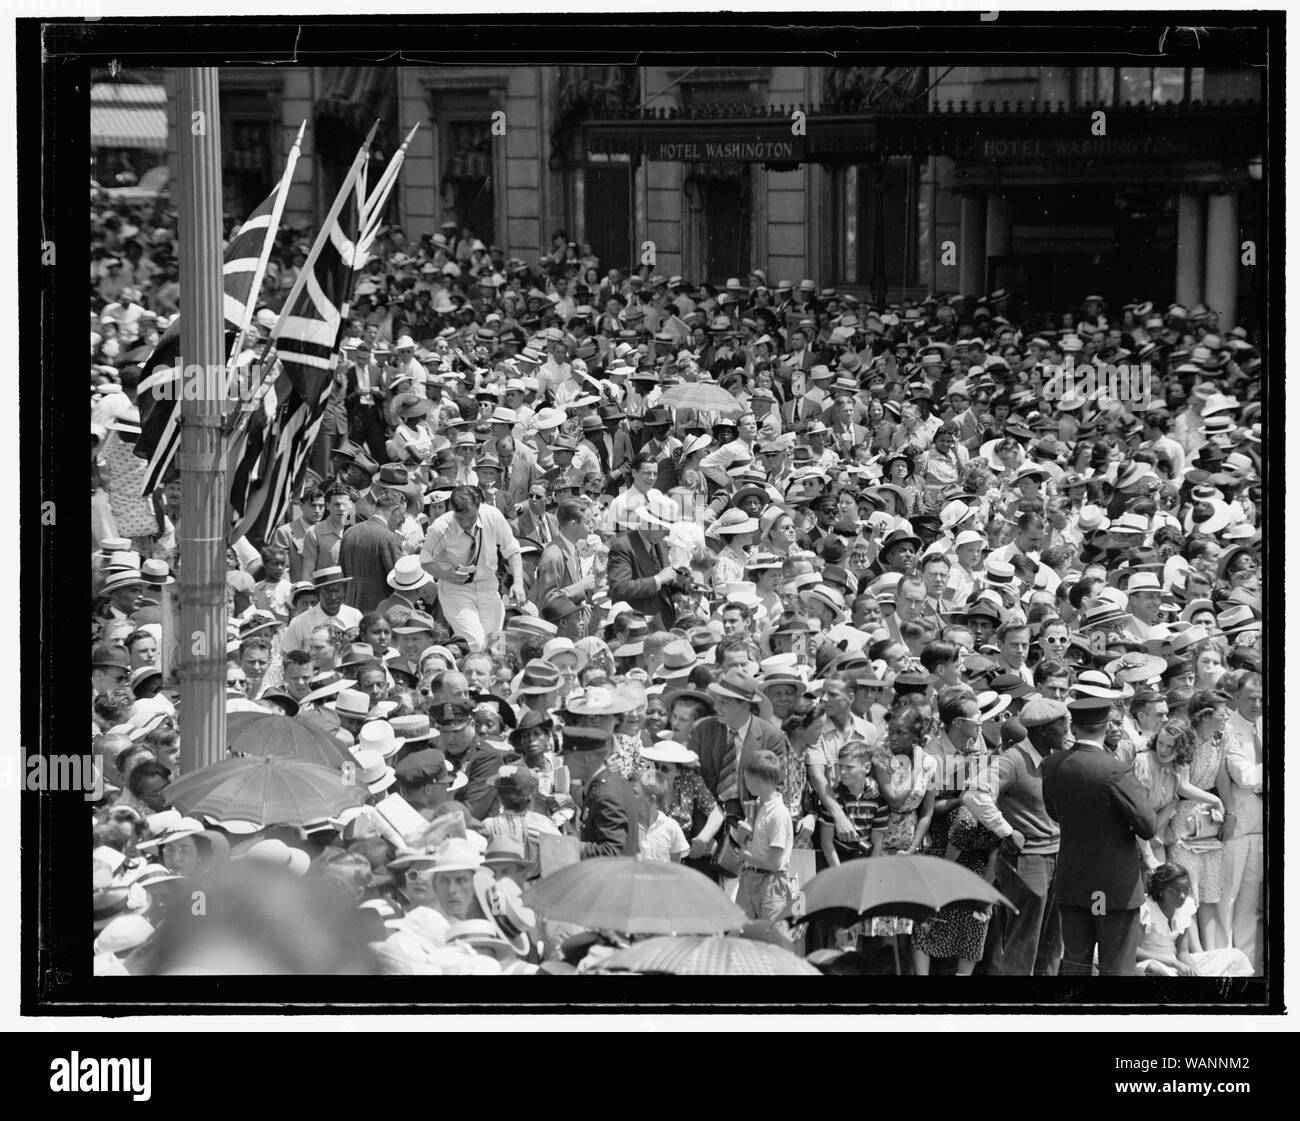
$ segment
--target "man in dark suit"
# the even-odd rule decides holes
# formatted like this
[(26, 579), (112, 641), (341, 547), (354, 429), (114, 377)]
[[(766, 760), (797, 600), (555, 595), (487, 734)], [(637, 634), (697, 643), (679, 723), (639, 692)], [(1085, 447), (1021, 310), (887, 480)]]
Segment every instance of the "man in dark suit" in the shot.
[(636, 797), (630, 784), (620, 773), (608, 767), (608, 756), (613, 746), (612, 733), (607, 730), (587, 727), (565, 727), (563, 734), (563, 757), (575, 786), (581, 783), (580, 823), (581, 854), (583, 858), (611, 856), (635, 856), (639, 851), (638, 812)]
[(405, 518), (406, 497), (400, 490), (384, 489), (377, 498), (377, 509), (370, 517), (346, 529), (341, 539), (339, 551), (339, 563), (345, 575), (351, 578), (345, 603), (365, 613), (373, 611), (389, 592), (388, 575), (404, 552), (404, 541), (395, 531)]
[(670, 564), (664, 539), (678, 515), (675, 501), (653, 492), (643, 505), (632, 511), (632, 521), (640, 526), (610, 540), (607, 570), (610, 597), (613, 602), (626, 601), (633, 610), (646, 616), (652, 626), (662, 630), (671, 626), (676, 618), (671, 589), (682, 581), (675, 568)]
[(547, 511), (549, 488), (546, 482), (540, 479), (529, 488), (527, 503), (511, 523), (517, 538), (528, 538), (545, 547), (559, 535), (559, 524), (555, 515)]
[(1047, 813), (1062, 826), (1055, 883), (1064, 947), (1060, 976), (1091, 976), (1094, 946), (1101, 976), (1134, 976), (1136, 951), (1141, 932), (1138, 916), (1144, 893), (1138, 838), (1149, 840), (1156, 834), (1155, 813), (1133, 772), (1103, 746), (1111, 700), (1084, 696), (1069, 706), (1076, 739), (1072, 749), (1047, 756), (1042, 765), (1042, 796)]
[[(430, 719), (437, 732), (436, 746), (453, 769), (454, 777), (449, 788), (454, 799), (464, 804), (475, 819), (481, 821), (496, 812), (499, 804), (494, 779), (502, 764), (520, 761), (522, 757), (514, 753), (503, 754), (478, 735), (472, 717), (472, 706), (465, 700), (440, 700), (430, 708)], [(456, 785), (461, 775), (465, 777), (464, 785)]]
[(678, 484), (678, 472), (673, 460), (673, 451), (681, 446), (681, 442), (671, 435), (672, 415), (666, 407), (654, 406), (644, 415), (640, 427), (633, 431), (630, 438), (635, 446), (634, 458), (642, 452), (650, 452), (657, 464), (657, 476), (653, 487), (665, 494)]
[[(779, 728), (755, 715), (759, 683), (739, 669), (731, 669), (707, 688), (714, 700), (716, 715), (702, 718), (692, 728), (688, 747), (699, 757), (701, 778), (724, 812), (727, 829), (744, 818), (743, 801), (748, 796), (744, 791), (742, 777), (746, 763), (760, 750), (770, 750), (783, 760), (788, 752), (787, 738)], [(711, 854), (714, 840), (722, 825), (712, 829), (712, 818), (692, 842), (690, 855), (697, 858)]]
[(543, 550), (539, 559), (529, 599), (541, 610), (555, 596), (563, 596), (577, 603), (583, 603), (594, 588), (593, 577), (583, 577), (576, 545), (586, 534), (586, 504), (578, 500), (566, 499), (559, 504), (556, 515), (559, 532)]
[(357, 442), (365, 446), (376, 461), (386, 459), (383, 405), (388, 396), (387, 380), (384, 367), (372, 361), (372, 345), (363, 339), (344, 349), (344, 355), (351, 363), (347, 376), (347, 388), (345, 399), (348, 416), (349, 431)]
[(632, 438), (627, 427), (628, 417), (617, 403), (609, 402), (599, 406), (597, 411), (604, 430), (599, 432), (593, 430), (585, 433), (587, 441), (591, 443), (601, 460), (610, 493), (618, 493), (630, 480), (633, 469), (632, 463), (635, 453)]

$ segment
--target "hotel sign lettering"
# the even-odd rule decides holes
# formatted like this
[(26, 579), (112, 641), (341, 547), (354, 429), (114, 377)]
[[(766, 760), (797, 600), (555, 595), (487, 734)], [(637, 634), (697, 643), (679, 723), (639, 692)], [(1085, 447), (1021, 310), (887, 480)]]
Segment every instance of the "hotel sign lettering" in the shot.
[(785, 139), (767, 139), (751, 138), (743, 139), (657, 140), (650, 143), (648, 156), (651, 160), (691, 162), (777, 162), (802, 160), (804, 156), (804, 138), (791, 136)]
[(981, 137), (976, 140), (974, 156), (984, 160), (1065, 160), (1101, 158), (1124, 159), (1159, 157), (1175, 157), (1191, 154), (1192, 146), (1187, 140), (1168, 136), (1149, 136), (1117, 136), (993, 138)]

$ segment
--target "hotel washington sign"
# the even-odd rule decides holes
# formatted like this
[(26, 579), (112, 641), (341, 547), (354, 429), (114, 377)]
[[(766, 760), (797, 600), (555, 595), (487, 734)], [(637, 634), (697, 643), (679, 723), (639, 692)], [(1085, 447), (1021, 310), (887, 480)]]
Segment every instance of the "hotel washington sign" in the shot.
[(1064, 163), (1101, 160), (1162, 161), (1250, 154), (1258, 150), (1258, 126), (1245, 115), (1249, 107), (1234, 105), (1209, 110), (1177, 113), (1110, 110), (1108, 134), (1092, 135), (1088, 114), (1047, 112), (1021, 113), (938, 112), (884, 115), (808, 113), (798, 130), (788, 115), (726, 118), (652, 115), (584, 122), (585, 141), (588, 152), (625, 154), (665, 162), (745, 162), (788, 167), (804, 162), (856, 164), (887, 157), (943, 155), (981, 163), (1016, 162)]

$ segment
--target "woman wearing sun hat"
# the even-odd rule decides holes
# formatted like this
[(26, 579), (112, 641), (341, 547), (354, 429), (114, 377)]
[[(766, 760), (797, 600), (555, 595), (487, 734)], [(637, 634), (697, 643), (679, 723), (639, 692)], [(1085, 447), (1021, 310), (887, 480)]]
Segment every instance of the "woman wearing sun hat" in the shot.
[[(695, 837), (704, 827), (717, 804), (716, 799), (705, 785), (699, 771), (699, 757), (680, 743), (669, 739), (662, 739), (641, 749), (641, 760), (652, 767), (659, 782), (665, 789), (666, 813), (680, 826), (687, 839)], [(694, 858), (688, 856), (681, 862), (707, 874), (712, 874), (713, 862), (709, 856)]]

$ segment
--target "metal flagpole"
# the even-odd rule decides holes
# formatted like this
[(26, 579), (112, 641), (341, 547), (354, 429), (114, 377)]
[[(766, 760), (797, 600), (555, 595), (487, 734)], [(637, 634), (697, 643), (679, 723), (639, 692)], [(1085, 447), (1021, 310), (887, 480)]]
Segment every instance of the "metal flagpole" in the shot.
[(181, 362), (190, 375), (202, 370), (200, 392), (182, 392), (179, 462), (181, 493), (179, 593), (181, 605), (177, 652), (180, 684), (181, 763), (186, 774), (226, 757), (225, 673), (226, 657), (226, 465), (222, 430), (225, 389), (221, 164), (218, 69), (209, 67), (180, 69), (177, 119), (179, 247), (181, 314)]

